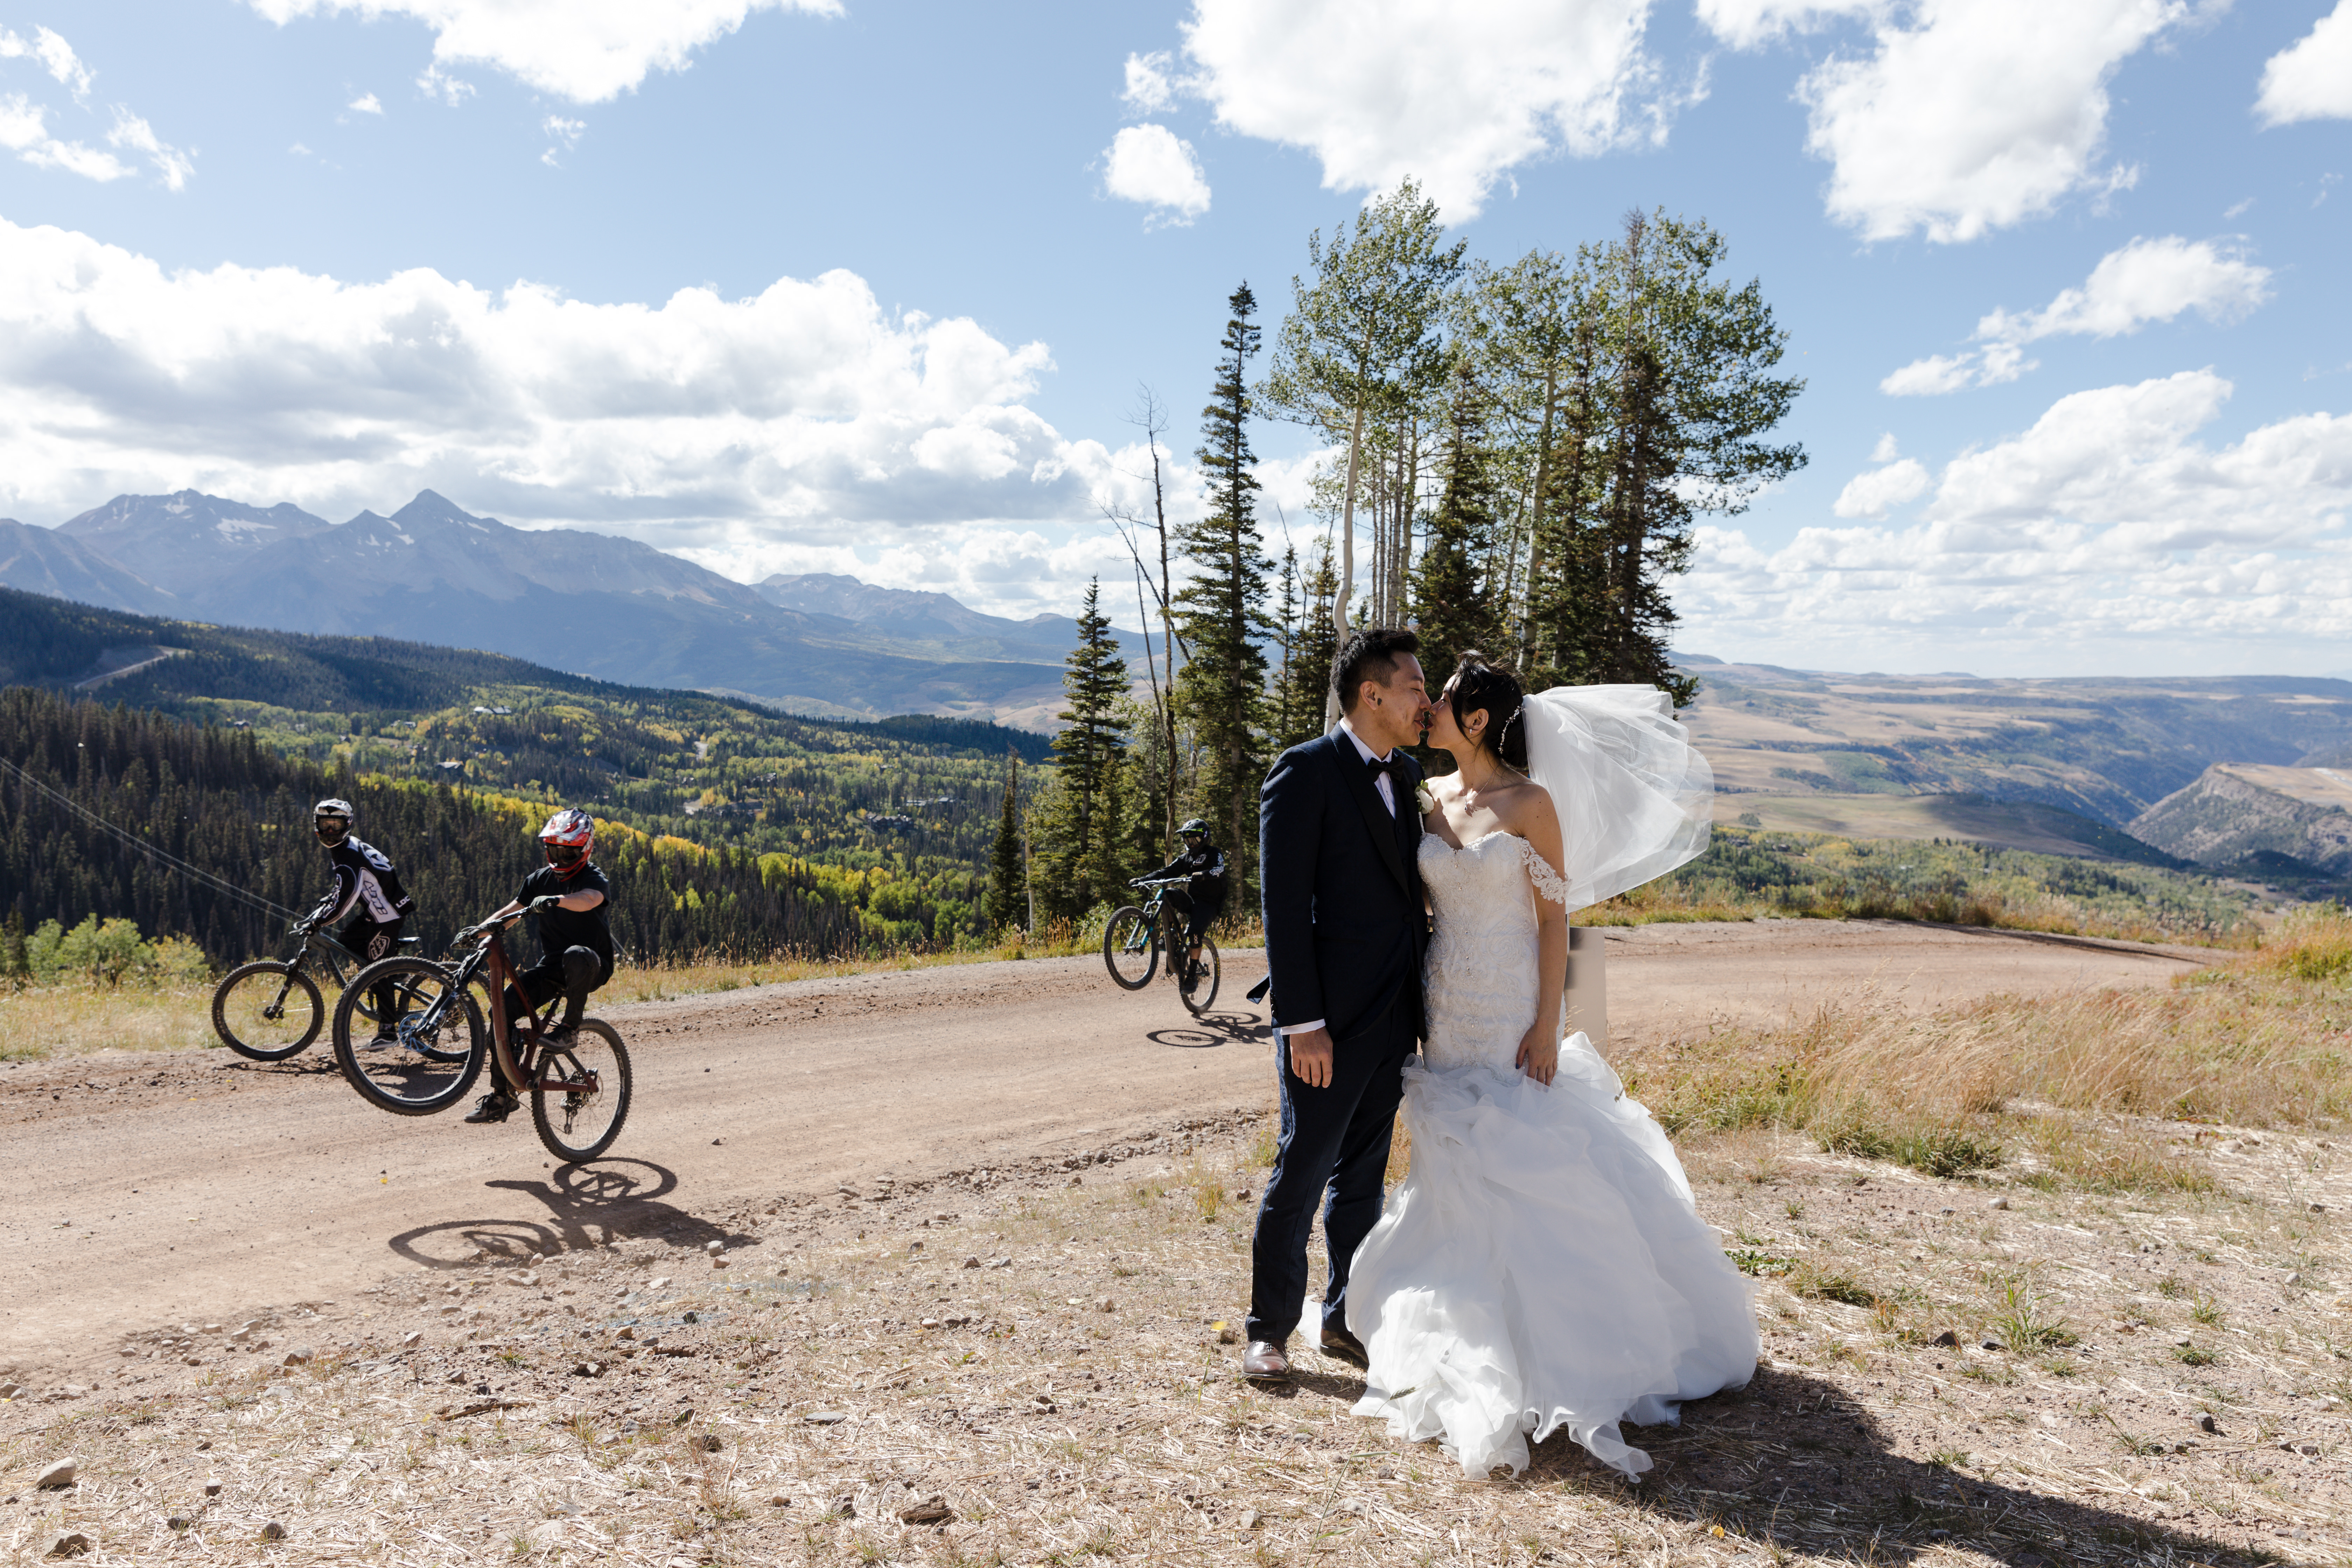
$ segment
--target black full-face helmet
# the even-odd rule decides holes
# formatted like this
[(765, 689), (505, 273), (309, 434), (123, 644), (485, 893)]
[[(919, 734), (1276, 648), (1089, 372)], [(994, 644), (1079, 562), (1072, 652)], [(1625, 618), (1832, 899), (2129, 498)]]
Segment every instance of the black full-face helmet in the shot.
[(350, 835), (355, 823), (355, 810), (349, 801), (332, 797), (320, 801), (313, 808), (314, 832), (322, 845), (331, 847), (341, 844)]
[(1210, 834), (1210, 825), (1203, 819), (1197, 817), (1186, 820), (1179, 828), (1180, 836), (1188, 838), (1206, 838)]

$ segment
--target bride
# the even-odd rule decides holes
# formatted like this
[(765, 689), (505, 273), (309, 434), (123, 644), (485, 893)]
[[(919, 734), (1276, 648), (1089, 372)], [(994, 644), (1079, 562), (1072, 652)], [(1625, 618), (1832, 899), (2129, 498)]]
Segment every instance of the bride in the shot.
[(1431, 710), (1428, 741), (1454, 756), (1457, 771), (1427, 784), (1419, 864), (1435, 921), (1426, 965), (1427, 1035), (1422, 1057), (1408, 1062), (1402, 1115), (1412, 1141), (1411, 1170), (1353, 1260), (1347, 1325), (1368, 1351), (1367, 1391), (1355, 1413), (1384, 1416), (1397, 1436), (1437, 1439), (1470, 1477), (1528, 1464), (1528, 1446), (1561, 1428), (1602, 1461), (1636, 1476), (1652, 1462), (1620, 1436), (1619, 1422), (1675, 1423), (1675, 1404), (1747, 1384), (1760, 1348), (1748, 1286), (1698, 1214), (1669, 1141), (1580, 1032), (1560, 1039), (1569, 913), (1673, 868), (1705, 847), (1711, 777), (1654, 688), (1559, 688), (1525, 700), (1515, 677), (1467, 653)]

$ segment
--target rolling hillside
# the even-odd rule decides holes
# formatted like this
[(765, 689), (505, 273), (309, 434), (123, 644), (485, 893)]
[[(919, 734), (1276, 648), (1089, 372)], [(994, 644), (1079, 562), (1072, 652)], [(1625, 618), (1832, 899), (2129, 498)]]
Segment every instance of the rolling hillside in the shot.
[(1726, 793), (1779, 797), (1966, 795), (1998, 803), (2053, 805), (2123, 831), (2150, 807), (2220, 763), (2290, 766), (2352, 744), (2352, 681), (2291, 678), (1988, 679), (1965, 676), (1905, 677), (1837, 674), (1717, 662), (1684, 656), (1685, 667), (1703, 679), (1699, 699), (1685, 714)]
[[(867, 891), (894, 883), (880, 905), (901, 942), (929, 941), (946, 907), (950, 932), (969, 931), (969, 908), (995, 827), (1008, 751), (1034, 764), (1048, 754), (1045, 736), (978, 721), (914, 714), (860, 723), (793, 718), (751, 702), (695, 692), (616, 686), (494, 654), (405, 643), (227, 628), (97, 610), (0, 588), (0, 685), (37, 688), (57, 696), (226, 731), (313, 772), (414, 784), (446, 784), (535, 810), (575, 803), (647, 835), (829, 868)], [(808, 927), (828, 942), (844, 941), (838, 922)], [(80, 912), (125, 912), (107, 903)]]
[(2298, 768), (2223, 763), (2210, 768), (2190, 784), (2154, 804), (2131, 824), (2134, 835), (2181, 858), (2212, 866), (2240, 867), (2273, 877), (2352, 879), (2352, 775), (2330, 767)]
[(2036, 802), (2001, 802), (1969, 794), (1899, 795), (1883, 794), (1776, 795), (1718, 794), (1715, 801), (1717, 824), (1764, 830), (1880, 841), (1955, 839), (2037, 854), (2076, 857), (2177, 868), (2190, 863), (2136, 837), (2068, 809)]

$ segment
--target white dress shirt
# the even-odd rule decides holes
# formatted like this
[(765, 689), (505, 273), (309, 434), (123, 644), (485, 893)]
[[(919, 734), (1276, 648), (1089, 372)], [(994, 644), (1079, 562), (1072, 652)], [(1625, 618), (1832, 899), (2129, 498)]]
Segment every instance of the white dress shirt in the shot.
[[(1346, 735), (1367, 765), (1377, 760), (1384, 761), (1393, 756), (1393, 749), (1384, 756), (1377, 757), (1370, 747), (1353, 728), (1349, 721), (1342, 717), (1338, 729)], [(1396, 815), (1397, 807), (1391, 774), (1384, 772), (1375, 775), (1375, 786), (1392, 817)]]
[[(1338, 728), (1352, 744), (1365, 764), (1393, 756), (1393, 749), (1384, 757), (1379, 756), (1354, 729), (1349, 720), (1343, 717)], [(1395, 816), (1398, 807), (1391, 773), (1384, 772), (1374, 776), (1375, 787), (1391, 816)], [(1293, 1035), (1307, 1033), (1325, 1028), (1328, 1020), (1319, 1019), (1310, 1023), (1282, 1027), (1277, 1033)]]

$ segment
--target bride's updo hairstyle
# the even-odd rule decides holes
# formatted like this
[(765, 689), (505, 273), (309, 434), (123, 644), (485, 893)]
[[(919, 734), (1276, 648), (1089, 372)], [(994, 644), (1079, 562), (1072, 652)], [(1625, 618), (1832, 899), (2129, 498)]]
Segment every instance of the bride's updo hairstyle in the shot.
[(1484, 710), (1489, 718), (1480, 742), (1494, 751), (1505, 764), (1524, 772), (1529, 762), (1523, 712), (1523, 686), (1512, 671), (1491, 664), (1482, 652), (1473, 649), (1460, 654), (1448, 701), (1456, 725), (1467, 734), (1467, 715)]

